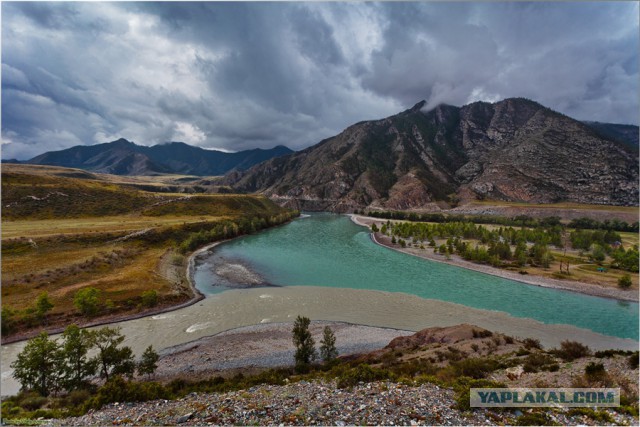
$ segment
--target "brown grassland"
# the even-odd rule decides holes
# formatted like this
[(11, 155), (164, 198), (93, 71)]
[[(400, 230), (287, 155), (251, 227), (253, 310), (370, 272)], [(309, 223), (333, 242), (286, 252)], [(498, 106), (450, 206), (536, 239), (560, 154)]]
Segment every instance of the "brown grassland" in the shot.
[[(179, 245), (195, 233), (208, 231), (218, 224), (240, 224), (234, 232), (243, 234), (242, 224), (249, 224), (253, 229), (286, 221), (292, 214), (263, 197), (232, 194), (183, 194), (142, 191), (115, 183), (117, 179), (73, 169), (22, 165), (2, 165), (2, 281), (3, 341), (30, 335), (43, 328), (55, 330), (71, 322), (83, 324), (101, 322), (136, 314), (158, 311), (190, 300), (195, 296), (186, 277), (186, 254), (178, 252)], [(99, 312), (94, 316), (81, 315), (73, 302), (76, 291), (92, 287), (99, 291)], [(35, 314), (35, 301), (45, 291), (54, 307), (43, 317)], [(156, 297), (145, 301), (143, 293), (153, 293)], [(160, 179), (150, 176), (149, 182), (156, 184)], [(146, 177), (136, 177), (135, 181), (143, 183)], [(261, 218), (260, 226), (252, 227)]]

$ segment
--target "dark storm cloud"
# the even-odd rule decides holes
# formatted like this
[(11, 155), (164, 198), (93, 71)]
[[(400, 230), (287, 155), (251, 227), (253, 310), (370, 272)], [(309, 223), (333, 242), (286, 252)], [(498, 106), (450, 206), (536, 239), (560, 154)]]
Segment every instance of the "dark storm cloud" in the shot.
[(237, 150), (283, 144), (298, 150), (337, 133), (354, 122), (391, 115), (425, 98), (429, 107), (442, 103), (460, 105), (477, 100), (495, 101), (509, 96), (525, 96), (578, 119), (631, 123), (638, 121), (638, 3), (213, 3), (203, 2), (75, 3), (2, 3), (2, 116), (3, 158), (27, 158), (45, 151), (80, 144), (92, 144), (124, 137), (142, 144), (181, 141), (205, 147)]

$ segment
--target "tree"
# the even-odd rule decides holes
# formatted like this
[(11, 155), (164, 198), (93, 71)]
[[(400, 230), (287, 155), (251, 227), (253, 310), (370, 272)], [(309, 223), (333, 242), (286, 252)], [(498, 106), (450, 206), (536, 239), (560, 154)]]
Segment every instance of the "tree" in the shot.
[(97, 367), (97, 359), (88, 359), (88, 352), (91, 347), (91, 333), (72, 324), (65, 329), (62, 335), (62, 353), (63, 365), (62, 369), (63, 375), (63, 385), (67, 390), (71, 390), (80, 388), (86, 384), (86, 379), (95, 374)]
[(86, 316), (93, 316), (97, 314), (99, 310), (99, 299), (100, 293), (98, 289), (92, 287), (89, 287), (78, 290), (75, 294), (74, 297), (74, 305), (80, 312), (82, 314)]
[(379, 230), (376, 224), (374, 222), (371, 227), (372, 232), (378, 232)]
[(10, 366), (14, 369), (13, 376), (21, 383), (23, 390), (34, 390), (44, 396), (48, 396), (52, 392), (58, 391), (61, 377), (59, 367), (61, 363), (61, 351), (59, 346), (55, 341), (50, 340), (46, 332), (42, 332), (41, 334), (28, 341), (25, 347), (18, 355), (16, 360)]
[(630, 275), (628, 274), (624, 274), (623, 276), (618, 279), (618, 286), (621, 288), (626, 289), (632, 286), (632, 280)]
[(152, 345), (149, 345), (142, 355), (142, 357), (137, 367), (138, 374), (142, 375), (146, 374), (149, 377), (154, 374), (157, 368), (157, 362), (159, 359), (158, 353), (154, 350)]
[(294, 345), (297, 347), (294, 356), (297, 370), (305, 370), (308, 366), (316, 357), (315, 342), (309, 330), (310, 320), (309, 318), (298, 315), (294, 323), (294, 327), (292, 332)]
[(35, 313), (37, 318), (42, 322), (47, 323), (47, 313), (52, 309), (54, 305), (50, 300), (47, 292), (45, 291), (38, 296), (36, 301), (35, 308)]
[(15, 311), (6, 305), (1, 308), (0, 321), (1, 327), (1, 331), (2, 337), (10, 333), (15, 325)]
[(338, 352), (335, 345), (336, 339), (334, 334), (332, 330), (329, 326), (325, 326), (323, 333), (323, 338), (320, 343), (321, 345), (320, 349), (320, 353), (322, 358), (325, 362), (330, 362), (334, 360), (338, 356)]
[(592, 256), (593, 260), (600, 264), (605, 260), (606, 254), (605, 250), (601, 245), (597, 244), (594, 244), (592, 250)]
[(108, 382), (110, 375), (125, 375), (131, 377), (135, 370), (135, 360), (131, 348), (127, 346), (121, 347), (117, 347), (123, 342), (125, 338), (120, 332), (120, 328), (113, 328), (105, 327), (92, 332), (90, 341), (93, 346), (97, 347), (98, 354), (94, 359), (98, 365), (101, 378), (103, 378)]
[(155, 290), (150, 290), (142, 293), (141, 297), (142, 301), (142, 305), (146, 307), (152, 307), (156, 306), (158, 302), (158, 298), (157, 293)]

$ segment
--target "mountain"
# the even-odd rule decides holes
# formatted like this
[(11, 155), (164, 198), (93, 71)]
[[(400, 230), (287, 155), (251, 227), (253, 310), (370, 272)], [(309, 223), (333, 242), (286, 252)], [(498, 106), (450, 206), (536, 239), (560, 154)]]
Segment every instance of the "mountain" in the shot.
[(287, 147), (279, 146), (269, 150), (256, 149), (230, 153), (213, 150), (207, 150), (179, 142), (173, 142), (149, 147), (137, 145), (122, 138), (112, 142), (88, 146), (77, 146), (63, 150), (44, 153), (23, 163), (78, 168), (96, 172), (107, 173), (119, 175), (150, 175), (167, 173), (204, 176), (213, 175), (222, 175), (232, 170), (244, 170), (265, 160), (294, 152)]
[(629, 146), (635, 149), (637, 149), (639, 145), (639, 130), (638, 126), (630, 125), (595, 122), (584, 122), (585, 124), (593, 129), (603, 137)]
[(436, 209), (471, 200), (484, 199), (536, 203), (573, 202), (593, 204), (638, 205), (638, 151), (609, 138), (585, 124), (544, 107), (528, 99), (512, 98), (495, 103), (477, 102), (461, 107), (442, 105), (424, 112), (424, 101), (401, 113), (384, 119), (357, 123), (339, 134), (304, 150), (266, 161), (243, 172), (235, 171), (225, 176), (225, 182), (240, 191), (261, 192), (285, 204), (308, 210), (331, 210), (343, 212), (365, 207), (391, 209)]

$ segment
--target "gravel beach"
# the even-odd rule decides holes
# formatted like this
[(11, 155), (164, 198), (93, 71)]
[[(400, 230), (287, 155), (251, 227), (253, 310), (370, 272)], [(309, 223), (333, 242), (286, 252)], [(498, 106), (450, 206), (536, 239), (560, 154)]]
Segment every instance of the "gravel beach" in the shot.
[[(168, 348), (162, 351), (156, 376), (159, 380), (179, 377), (187, 379), (201, 378), (212, 375), (218, 375), (228, 370), (241, 369), (285, 367), (293, 365), (295, 348), (292, 341), (292, 323), (268, 323), (239, 328)], [(336, 337), (336, 346), (340, 355), (346, 355), (369, 352), (384, 347), (395, 337), (411, 335), (415, 332), (388, 328), (371, 327), (340, 322), (313, 321), (309, 327), (317, 346), (321, 340), (324, 327), (329, 325)]]

